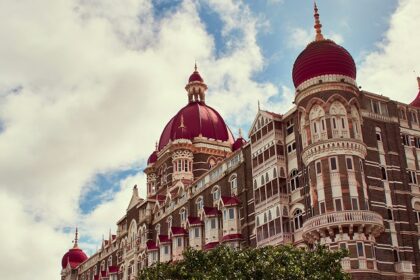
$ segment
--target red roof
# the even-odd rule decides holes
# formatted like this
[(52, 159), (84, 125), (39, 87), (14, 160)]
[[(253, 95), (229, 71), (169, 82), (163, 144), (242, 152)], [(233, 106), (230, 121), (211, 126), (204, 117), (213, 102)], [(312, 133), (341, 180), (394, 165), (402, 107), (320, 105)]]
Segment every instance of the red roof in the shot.
[(247, 143), (241, 136), (240, 138), (236, 139), (237, 140), (233, 143), (232, 147), (232, 151), (234, 151), (238, 150), (244, 145)]
[(110, 266), (108, 267), (108, 271), (110, 274), (117, 273), (118, 273), (118, 266)]
[(62, 268), (66, 268), (69, 261), (71, 268), (76, 268), (80, 263), (84, 262), (88, 258), (84, 252), (80, 249), (78, 247), (70, 249), (63, 257), (62, 260)]
[(188, 233), (184, 228), (180, 227), (171, 227), (171, 229), (172, 235), (176, 236), (181, 235), (188, 235)]
[(323, 75), (334, 74), (347, 76), (356, 79), (356, 65), (351, 55), (347, 50), (330, 40), (322, 40), (318, 41), (315, 41), (309, 44), (300, 54), (294, 63), (292, 75), (294, 84), (296, 88), (302, 83), (312, 78)]
[(215, 216), (219, 215), (220, 211), (217, 208), (213, 207), (208, 207), (204, 206), (203, 209), (206, 216)]
[(199, 217), (188, 216), (188, 222), (190, 226), (198, 226), (202, 225), (202, 222)]
[(203, 80), (201, 76), (197, 70), (195, 70), (190, 76), (188, 82), (189, 80), (189, 84), (191, 82), (203, 82)]
[(95, 275), (94, 278), (94, 280), (98, 280), (99, 279), (99, 275)]
[(171, 241), (168, 237), (168, 235), (159, 235), (158, 237), (159, 239), (159, 243), (171, 243)]
[(154, 250), (158, 250), (158, 247), (157, 247), (155, 242), (152, 240), (148, 240), (146, 243), (147, 250), (151, 251)]
[(154, 151), (149, 157), (147, 162), (148, 166), (150, 164), (152, 164), (156, 162), (158, 158), (157, 153), (157, 151)]
[[(197, 101), (193, 101), (181, 109), (168, 123), (165, 127), (161, 135), (159, 143), (159, 150), (163, 149), (169, 142), (178, 139), (184, 139), (188, 136), (188, 140), (192, 140), (196, 137), (200, 136), (222, 141), (227, 141), (233, 144), (234, 140), (232, 134), (223, 119), (217, 111), (202, 102)], [(188, 134), (179, 132), (178, 129), (181, 125), (181, 119), (183, 119), (183, 125), (188, 132)]]
[(235, 206), (240, 204), (242, 202), (236, 197), (232, 197), (222, 196), (222, 198), (221, 196), (222, 202), (224, 206)]
[(213, 249), (214, 248), (218, 246), (219, 244), (219, 242), (210, 242), (212, 243), (205, 244), (203, 248), (204, 251)]
[(230, 235), (223, 236), (222, 241), (229, 241), (242, 239), (242, 234), (228, 234)]

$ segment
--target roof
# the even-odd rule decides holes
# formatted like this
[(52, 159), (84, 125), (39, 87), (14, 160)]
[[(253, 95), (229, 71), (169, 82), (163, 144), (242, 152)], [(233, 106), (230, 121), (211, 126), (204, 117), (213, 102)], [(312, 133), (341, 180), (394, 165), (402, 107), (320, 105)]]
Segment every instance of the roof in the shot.
[(149, 240), (146, 242), (146, 246), (147, 250), (151, 251), (156, 250), (158, 250), (158, 247), (157, 247), (155, 242), (153, 240)]
[(108, 271), (110, 274), (117, 273), (118, 273), (118, 266), (108, 266)]
[[(226, 141), (233, 145), (234, 139), (232, 134), (221, 115), (214, 109), (199, 101), (193, 101), (188, 104), (179, 111), (166, 125), (161, 135), (158, 147), (160, 151), (171, 141), (178, 139), (185, 139), (187, 136), (189, 140), (193, 140), (196, 137), (204, 137), (222, 141)], [(186, 131), (179, 131), (179, 127), (184, 127)]]
[(198, 217), (188, 216), (187, 221), (190, 226), (199, 226), (203, 224), (200, 218)]
[(327, 40), (323, 40), (315, 41), (309, 44), (298, 56), (294, 64), (292, 74), (294, 84), (296, 88), (301, 84), (309, 79), (324, 75), (341, 75), (356, 79), (356, 66), (352, 57), (348, 51), (331, 40)]
[(171, 231), (172, 235), (177, 236), (184, 235), (188, 235), (188, 233), (184, 228), (180, 227), (171, 227)]
[(225, 206), (235, 206), (240, 204), (242, 202), (236, 197), (222, 196), (221, 199), (224, 207)]
[(195, 70), (190, 76), (188, 82), (203, 82), (203, 79), (197, 70)]
[(206, 244), (205, 244), (203, 248), (204, 251), (213, 249), (214, 248), (218, 246), (219, 244), (219, 242), (211, 242)]
[(222, 242), (229, 241), (238, 240), (242, 239), (242, 234), (228, 234), (230, 235), (223, 236), (222, 241)]
[(62, 258), (62, 268), (66, 268), (68, 263), (70, 264), (71, 268), (75, 268), (80, 264), (86, 260), (88, 259), (87, 255), (80, 249), (77, 247), (69, 250)]
[(238, 137), (234, 143), (233, 143), (232, 147), (232, 151), (234, 151), (238, 150), (247, 143), (246, 140), (241, 137), (239, 137), (239, 139)]
[(159, 242), (160, 243), (171, 243), (171, 241), (168, 237), (168, 235), (160, 235), (158, 236)]
[(209, 217), (212, 216), (217, 216), (221, 213), (220, 212), (217, 208), (213, 207), (208, 207), (204, 206), (203, 208), (204, 212), (205, 215)]

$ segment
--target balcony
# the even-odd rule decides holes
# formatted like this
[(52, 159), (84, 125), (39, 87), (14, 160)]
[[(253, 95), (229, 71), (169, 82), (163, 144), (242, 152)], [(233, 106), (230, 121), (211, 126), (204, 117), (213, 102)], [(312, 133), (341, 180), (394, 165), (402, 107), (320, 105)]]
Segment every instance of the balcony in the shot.
[(401, 262), (395, 263), (395, 271), (398, 273), (413, 273), (413, 267), (412, 262), (408, 261), (399, 261)]
[(367, 151), (365, 144), (359, 140), (355, 139), (328, 139), (330, 140), (320, 141), (312, 144), (305, 148), (302, 154), (302, 159), (305, 165), (307, 165), (311, 162), (319, 159), (323, 157), (337, 155), (353, 155), (357, 156), (361, 158), (365, 158)]
[(312, 242), (328, 234), (333, 235), (333, 229), (337, 227), (341, 233), (343, 227), (349, 227), (351, 232), (354, 227), (358, 227), (359, 232), (363, 231), (368, 234), (373, 234), (376, 238), (384, 229), (383, 218), (377, 213), (370, 211), (342, 211), (340, 212), (335, 212), (316, 216), (304, 222), (303, 227), (303, 238), (308, 241)]

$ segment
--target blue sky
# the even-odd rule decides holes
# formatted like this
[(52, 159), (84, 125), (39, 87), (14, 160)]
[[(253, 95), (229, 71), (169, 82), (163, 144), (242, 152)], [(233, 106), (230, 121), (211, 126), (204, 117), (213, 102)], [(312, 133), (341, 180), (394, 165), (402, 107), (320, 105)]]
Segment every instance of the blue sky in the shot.
[[(209, 88), (205, 101), (223, 116), (234, 134), (241, 128), (246, 132), (255, 115), (258, 100), (263, 108), (283, 114), (291, 107), (294, 95), (291, 73), (294, 59), (314, 37), (313, 2), (309, 0), (120, 0), (37, 0), (0, 0), (0, 16), (3, 20), (0, 29), (0, 123), (0, 216), (4, 226), (0, 228), (0, 235), (16, 237), (0, 244), (0, 251), (10, 253), (0, 257), (3, 278), (20, 280), (34, 279), (33, 271), (39, 271), (39, 279), (53, 279), (59, 275), (60, 267), (54, 266), (71, 245), (73, 227), (80, 226), (81, 246), (90, 254), (94, 252), (103, 236), (116, 229), (115, 222), (124, 215), (135, 183), (144, 196), (146, 179), (142, 171), (166, 123), (187, 101), (185, 84), (196, 60), (200, 71)], [(419, 91), (413, 70), (420, 74), (420, 36), (412, 36), (420, 31), (420, 8), (417, 0), (372, 0), (366, 1), (318, 0), (324, 35), (342, 45), (353, 55), (358, 67), (358, 82), (364, 89), (409, 103)]]
[[(290, 39), (291, 30), (296, 29), (306, 30), (312, 37), (314, 20), (312, 1), (298, 1), (245, 1), (245, 6), (249, 7), (251, 13), (256, 16), (261, 27), (257, 37), (257, 42), (261, 49), (265, 61), (263, 70), (256, 72), (253, 78), (258, 81), (285, 85), (292, 89), (291, 71), (295, 58), (304, 48), (291, 44)], [(397, 1), (370, 0), (356, 6), (352, 1), (322, 1), (318, 2), (324, 34), (339, 34), (342, 38), (342, 44), (353, 56), (358, 64), (364, 54), (377, 49), (377, 43), (384, 39), (384, 33), (389, 27), (389, 18), (397, 6)], [(121, 180), (136, 173), (140, 169), (144, 169), (144, 161), (135, 169), (129, 168), (97, 174), (87, 187), (87, 192), (83, 194), (80, 204), (81, 209), (84, 214), (88, 213), (99, 204), (103, 203), (104, 198), (101, 194), (105, 190), (113, 192), (119, 191), (119, 184)], [(225, 36), (244, 36), (235, 29), (227, 35), (222, 35), (223, 23), (218, 13), (211, 9), (204, 1), (199, 7), (199, 15), (207, 31), (214, 38), (216, 57), (223, 56), (231, 50), (225, 41)], [(175, 11), (182, 1), (154, 0), (154, 13), (157, 18), (161, 18)], [(281, 96), (273, 96), (273, 101), (282, 102)], [(243, 123), (242, 127), (247, 131), (249, 125)], [(165, 123), (157, 124), (163, 129)], [(108, 197), (104, 199), (112, 199)]]

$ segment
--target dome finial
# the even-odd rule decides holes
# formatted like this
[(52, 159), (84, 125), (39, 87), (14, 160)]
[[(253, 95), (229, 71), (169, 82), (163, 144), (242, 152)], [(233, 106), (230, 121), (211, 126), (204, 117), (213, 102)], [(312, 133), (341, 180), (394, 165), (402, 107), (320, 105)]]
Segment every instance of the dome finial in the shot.
[(318, 8), (315, 0), (314, 3), (314, 13), (315, 23), (314, 27), (316, 31), (316, 34), (315, 41), (320, 41), (324, 40), (324, 36), (323, 38), (321, 27), (322, 29), (322, 25), (319, 18), (320, 18), (320, 16), (318, 12)]
[(78, 228), (76, 225), (75, 235), (74, 244), (73, 248), (78, 248)]
[(242, 130), (240, 127), (238, 132), (239, 134), (239, 138), (242, 138)]
[(196, 73), (197, 71), (197, 62), (195, 60), (195, 64), (194, 69)]
[(158, 141), (156, 141), (155, 144), (155, 151), (158, 151)]

